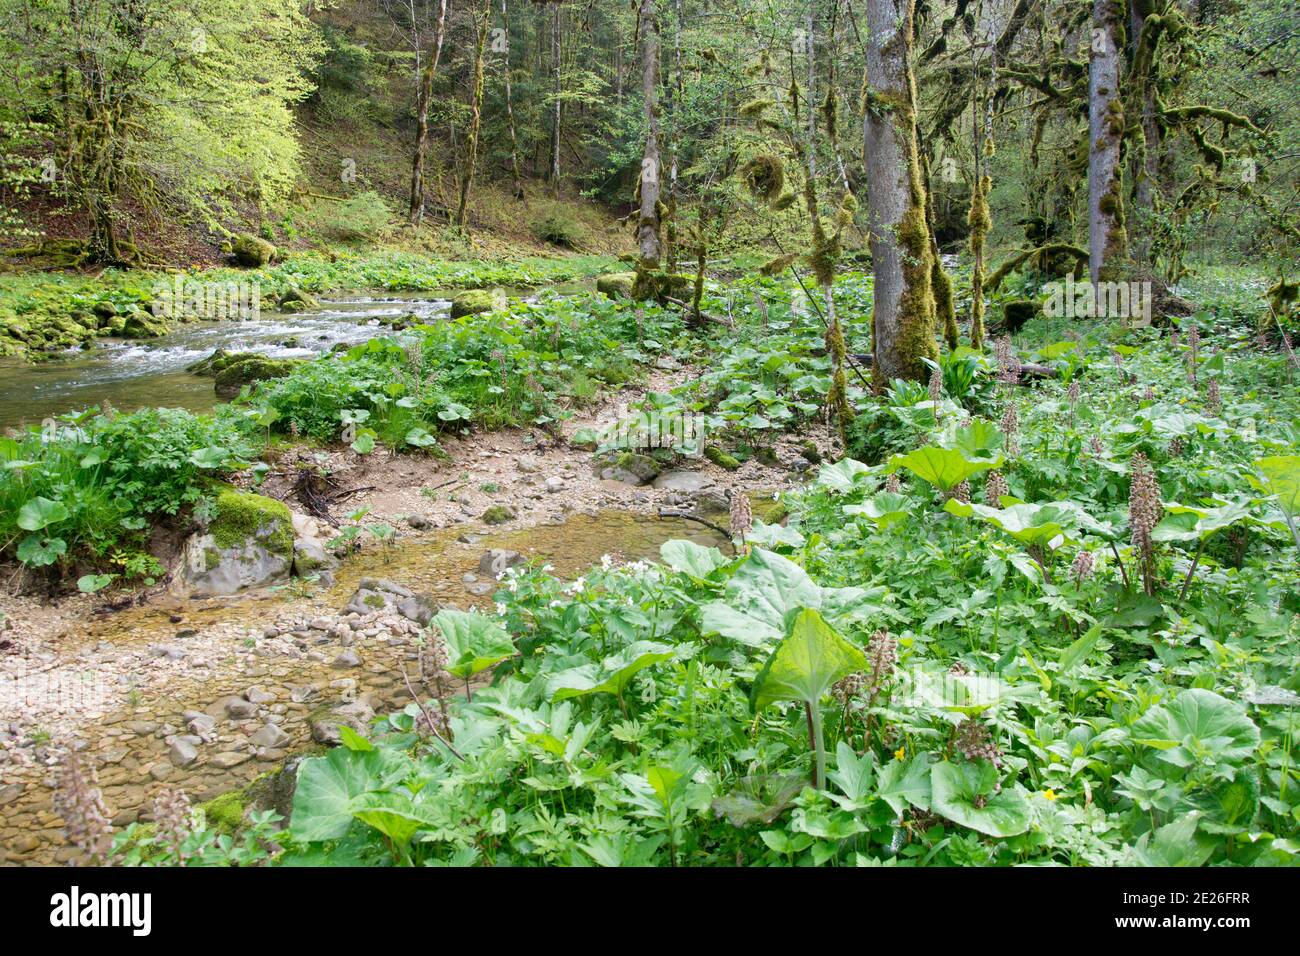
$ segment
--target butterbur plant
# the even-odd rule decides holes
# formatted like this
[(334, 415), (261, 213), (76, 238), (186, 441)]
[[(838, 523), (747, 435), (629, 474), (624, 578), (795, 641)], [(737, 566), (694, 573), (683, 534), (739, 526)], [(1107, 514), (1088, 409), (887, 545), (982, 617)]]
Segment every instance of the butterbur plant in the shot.
[(113, 830), (93, 768), (87, 766), (81, 753), (74, 751), (65, 756), (54, 796), (54, 810), (63, 818), (68, 841), (80, 850), (86, 863), (93, 866), (101, 866), (107, 864), (113, 845)]
[(1000, 471), (994, 470), (989, 473), (986, 481), (985, 492), (985, 503), (991, 507), (1001, 507), (1001, 498), (1010, 494), (1009, 488), (1005, 479)]
[(1155, 562), (1152, 532), (1163, 514), (1159, 485), (1146, 456), (1141, 452), (1136, 452), (1131, 460), (1130, 478), (1129, 518), (1131, 533), (1131, 542), (1136, 554), (1147, 595), (1153, 595), (1155, 591)]

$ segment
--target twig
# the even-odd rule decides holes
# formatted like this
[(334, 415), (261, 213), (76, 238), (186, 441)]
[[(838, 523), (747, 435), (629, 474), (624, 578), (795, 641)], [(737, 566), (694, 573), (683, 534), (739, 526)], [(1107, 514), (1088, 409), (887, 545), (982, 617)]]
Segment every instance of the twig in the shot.
[(735, 543), (731, 538), (730, 532), (707, 520), (691, 514), (683, 512), (666, 510), (657, 511), (659, 518), (677, 518), (696, 522), (713, 530), (727, 539), (735, 556), (740, 553)]
[(1116, 559), (1126, 591), (1131, 590), (1131, 586), (1125, 568), (1122, 558), (1120, 556), (1115, 543), (1111, 540), (1110, 545), (1111, 549)]
[(463, 762), (465, 758), (456, 748), (439, 733), (429, 713), (412, 686), (407, 673), (403, 664), (401, 671), (406, 686), (417, 706), (420, 710), (431, 732), (453, 755)]

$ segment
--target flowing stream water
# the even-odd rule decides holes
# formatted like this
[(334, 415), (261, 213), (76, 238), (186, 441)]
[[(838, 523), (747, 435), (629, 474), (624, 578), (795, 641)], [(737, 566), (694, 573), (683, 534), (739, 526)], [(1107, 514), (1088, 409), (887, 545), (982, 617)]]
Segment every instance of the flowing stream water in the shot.
[(166, 335), (148, 340), (102, 339), (85, 348), (40, 355), (35, 362), (17, 357), (0, 358), (0, 428), (38, 423), (46, 417), (108, 402), (126, 412), (145, 406), (183, 407), (192, 411), (208, 411), (216, 402), (212, 379), (187, 372), (186, 368), (220, 348), (233, 352), (253, 352), (277, 358), (307, 358), (327, 351), (339, 344), (356, 344), (387, 332), (381, 321), (413, 313), (422, 322), (434, 322), (448, 316), (451, 299), (438, 294), (391, 296), (379, 294), (322, 299), (320, 310), (285, 315), (265, 308), (255, 320), (198, 321), (180, 325)]
[[(312, 748), (311, 716), (353, 698), (368, 698), (381, 714), (409, 703), (402, 670), (415, 671), (415, 647), (409, 640), (377, 639), (356, 641), (360, 664), (341, 670), (332, 659), (343, 648), (320, 635), (316, 656), (286, 655), (262, 637), (266, 626), (291, 615), (305, 617), (338, 614), (363, 577), (382, 577), (427, 594), (441, 605), (489, 605), (493, 595), (473, 596), (465, 582), (489, 547), (512, 549), (566, 577), (580, 573), (609, 552), (627, 559), (656, 558), (661, 542), (682, 537), (712, 546), (725, 545), (718, 535), (697, 523), (610, 510), (594, 515), (575, 514), (563, 522), (473, 538), (452, 527), (390, 549), (366, 551), (345, 562), (331, 585), (310, 595), (288, 589), (223, 599), (158, 601), (109, 615), (58, 639), (58, 659), (41, 665), (67, 673), (102, 671), (103, 713), (90, 713), (68, 740), (95, 767), (109, 813), (118, 827), (146, 815), (154, 794), (165, 787), (184, 789), (196, 802), (214, 798), (278, 769), (288, 756)], [(33, 744), (34, 760), (26, 767), (0, 767), (0, 864), (49, 864), (74, 858), (51, 800), (57, 780), (57, 758)], [(215, 739), (203, 745), (195, 762), (175, 767), (165, 736), (185, 732), (184, 712), (205, 713), (215, 719)], [(271, 721), (288, 736), (275, 751), (259, 754), (248, 738)], [(225, 705), (256, 686), (264, 698), (254, 715), (240, 719), (229, 714)], [(101, 662), (133, 651), (134, 673), (114, 673)], [(185, 654), (177, 661), (151, 655), (148, 649), (163, 644)], [(163, 667), (163, 680), (140, 680), (138, 670)]]

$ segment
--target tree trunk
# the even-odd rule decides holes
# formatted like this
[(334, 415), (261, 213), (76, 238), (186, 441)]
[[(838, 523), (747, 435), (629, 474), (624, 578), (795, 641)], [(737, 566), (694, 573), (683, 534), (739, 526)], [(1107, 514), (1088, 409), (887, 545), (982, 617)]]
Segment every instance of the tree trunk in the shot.
[(1125, 0), (1093, 0), (1093, 13), (1089, 79), (1089, 266), (1091, 283), (1116, 280), (1123, 277), (1127, 248), (1124, 213), (1122, 158), (1124, 114), (1119, 85), (1121, 53), (1125, 31)]
[(1131, 72), (1133, 99), (1140, 116), (1142, 134), (1138, 148), (1133, 150), (1134, 204), (1134, 222), (1139, 234), (1134, 250), (1134, 259), (1148, 269), (1152, 261), (1152, 240), (1153, 220), (1160, 175), (1161, 128), (1158, 121), (1155, 84), (1156, 70), (1155, 64), (1161, 29), (1158, 18), (1149, 24), (1140, 4), (1134, 3), (1130, 12), (1130, 25), (1134, 50)]
[(519, 151), (513, 111), (509, 41), (508, 0), (501, 0), (501, 6), (503, 29), (503, 40), (505, 47), (503, 54), (504, 93), (507, 122), (511, 145), (512, 183), (512, 195), (517, 200), (524, 199)]
[(557, 2), (553, 4), (553, 13), (551, 27), (551, 47), (553, 71), (553, 94), (554, 98), (551, 149), (551, 161), (550, 176), (553, 193), (559, 197), (561, 170), (560, 166), (561, 126), (562, 115), (561, 110), (562, 78), (561, 53), (562, 53), (560, 28), (561, 22), (561, 3)]
[(638, 15), (641, 52), (643, 107), (647, 128), (640, 178), (640, 214), (637, 232), (639, 252), (638, 273), (659, 269), (662, 252), (661, 225), (659, 210), (660, 190), (659, 114), (657, 99), (657, 87), (659, 79), (659, 31), (654, 0), (641, 0)]
[(938, 359), (934, 328), (935, 306), (931, 282), (931, 244), (926, 219), (925, 187), (920, 166), (916, 128), (916, 95), (910, 61), (915, 0), (868, 0), (867, 86), (864, 143), (868, 182), (868, 217), (874, 277), (873, 302), (873, 371), (876, 389), (883, 390), (893, 378), (925, 380), (930, 372), (922, 358)]
[(426, 195), (425, 164), (429, 137), (428, 118), (429, 108), (432, 97), (434, 80), (444, 43), (447, 7), (447, 0), (441, 0), (435, 35), (434, 49), (423, 75), (417, 99), (417, 132), (413, 163), (410, 199), (408, 214), (411, 224), (418, 225), (422, 220)]
[(455, 225), (463, 231), (466, 225), (468, 201), (476, 168), (477, 151), (481, 127), (482, 105), (484, 90), (484, 62), (486, 38), (490, 21), (490, 5), (485, 2), (475, 24), (475, 54), (473, 70), (473, 83), (471, 97), (471, 122), (466, 142)]

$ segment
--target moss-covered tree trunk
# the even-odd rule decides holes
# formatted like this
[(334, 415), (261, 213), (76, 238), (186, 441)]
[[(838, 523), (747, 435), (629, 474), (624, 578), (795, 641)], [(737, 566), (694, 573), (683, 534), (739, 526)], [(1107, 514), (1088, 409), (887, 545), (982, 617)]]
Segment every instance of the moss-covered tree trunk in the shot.
[(1120, 87), (1121, 52), (1124, 48), (1126, 33), (1126, 0), (1093, 0), (1093, 9), (1089, 75), (1089, 267), (1091, 282), (1113, 281), (1123, 277), (1127, 255), (1122, 162), (1125, 117)]
[(422, 221), (426, 195), (425, 167), (429, 136), (428, 118), (435, 76), (439, 64), (445, 36), (447, 0), (440, 0), (433, 50), (422, 76), (417, 99), (417, 128), (416, 143), (413, 157), (412, 176), (408, 215), (412, 224), (418, 225)]
[(866, 107), (864, 146), (868, 179), (868, 216), (874, 278), (872, 323), (875, 385), (881, 390), (894, 378), (924, 380), (930, 372), (922, 359), (939, 357), (934, 333), (935, 307), (932, 286), (932, 248), (926, 220), (926, 199), (916, 133), (916, 96), (911, 64), (914, 0), (867, 0), (868, 33)]
[(463, 231), (467, 225), (468, 201), (475, 173), (479, 139), (481, 128), (482, 106), (484, 91), (484, 63), (486, 39), (490, 20), (490, 5), (485, 1), (475, 21), (475, 48), (471, 97), (471, 119), (462, 162), (458, 206), (455, 220), (457, 228)]
[(640, 174), (639, 189), (640, 210), (637, 230), (638, 252), (638, 273), (643, 274), (659, 269), (662, 252), (660, 197), (659, 109), (657, 97), (657, 88), (659, 80), (659, 30), (654, 0), (641, 0), (638, 15), (638, 29), (640, 41), (642, 76), (643, 108), (647, 129)]

